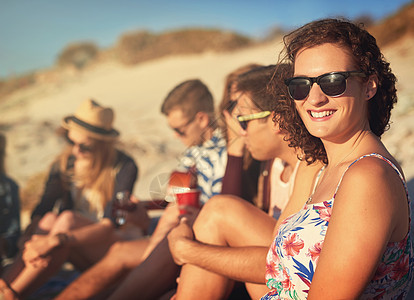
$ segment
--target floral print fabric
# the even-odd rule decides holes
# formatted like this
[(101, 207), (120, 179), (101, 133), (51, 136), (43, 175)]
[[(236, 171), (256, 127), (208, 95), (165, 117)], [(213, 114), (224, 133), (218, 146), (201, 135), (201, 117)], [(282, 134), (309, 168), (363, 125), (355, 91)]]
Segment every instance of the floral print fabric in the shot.
[[(318, 261), (328, 226), (335, 198), (336, 191), (333, 198), (322, 203), (306, 204), (301, 211), (289, 217), (280, 225), (279, 230), (269, 250), (267, 257), (266, 277), (267, 285), (271, 290), (261, 300), (280, 299), (306, 299)], [(362, 299), (404, 299), (409, 290), (413, 277), (414, 260), (410, 237), (409, 231), (402, 241), (389, 243), (374, 276), (363, 293)], [(396, 171), (402, 180), (407, 191), (404, 179), (396, 167), (387, 159), (378, 154), (372, 153), (359, 158), (350, 165), (365, 157), (371, 156), (379, 158), (390, 164)]]

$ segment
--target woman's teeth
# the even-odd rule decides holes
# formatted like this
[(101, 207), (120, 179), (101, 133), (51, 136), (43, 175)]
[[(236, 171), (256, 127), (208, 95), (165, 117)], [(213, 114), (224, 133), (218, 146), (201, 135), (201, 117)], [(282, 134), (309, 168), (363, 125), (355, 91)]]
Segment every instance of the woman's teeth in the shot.
[(332, 115), (335, 112), (333, 111), (324, 111), (320, 112), (310, 111), (310, 115), (315, 118), (320, 118)]

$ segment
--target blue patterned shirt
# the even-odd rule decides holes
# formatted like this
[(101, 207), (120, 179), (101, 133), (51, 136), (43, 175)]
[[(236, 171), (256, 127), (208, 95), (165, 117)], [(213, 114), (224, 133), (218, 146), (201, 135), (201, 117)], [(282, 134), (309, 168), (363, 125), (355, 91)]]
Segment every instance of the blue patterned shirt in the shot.
[(197, 175), (197, 184), (201, 192), (200, 197), (200, 201), (204, 203), (213, 196), (221, 193), (222, 183), (227, 161), (227, 155), (226, 142), (222, 134), (220, 129), (216, 129), (213, 133), (212, 139), (205, 141), (202, 145), (192, 146), (186, 150), (180, 160), (180, 168), (189, 169), (193, 166), (195, 166)]

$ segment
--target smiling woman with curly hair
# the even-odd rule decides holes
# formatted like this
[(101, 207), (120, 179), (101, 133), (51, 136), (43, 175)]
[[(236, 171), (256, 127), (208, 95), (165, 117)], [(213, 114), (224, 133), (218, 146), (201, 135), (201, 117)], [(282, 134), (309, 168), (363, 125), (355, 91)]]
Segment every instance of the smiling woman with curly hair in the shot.
[(276, 106), (275, 113), (280, 116), (280, 127), (287, 130), (290, 146), (301, 149), (307, 162), (322, 161), (324, 165), (315, 180), (313, 189), (302, 209), (285, 220), (280, 226), (268, 253), (266, 275), (267, 285), (272, 290), (261, 299), (405, 299), (413, 279), (414, 262), (410, 234), (410, 214), (408, 194), (402, 169), (380, 140), (381, 135), (388, 129), (392, 109), (397, 100), (395, 85), (396, 79), (372, 36), (362, 27), (344, 20), (324, 19), (307, 24), (284, 37), (286, 59), (294, 64), (294, 76), (285, 80), (291, 100), (286, 98), (282, 105)]

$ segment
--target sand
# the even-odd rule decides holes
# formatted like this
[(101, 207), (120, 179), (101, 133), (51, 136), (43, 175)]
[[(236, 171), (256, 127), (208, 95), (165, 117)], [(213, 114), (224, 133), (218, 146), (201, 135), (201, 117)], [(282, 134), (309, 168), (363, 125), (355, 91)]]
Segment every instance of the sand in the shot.
[[(278, 40), (263, 45), (228, 53), (208, 53), (193, 55), (167, 57), (130, 67), (123, 66), (115, 62), (100, 63), (81, 73), (69, 71), (59, 74), (54, 71), (39, 75), (39, 83), (32, 87), (20, 90), (0, 101), (0, 125), (8, 140), (7, 157), (7, 168), (9, 175), (24, 187), (29, 178), (48, 169), (52, 161), (65, 144), (54, 133), (64, 116), (73, 113), (80, 103), (87, 98), (93, 98), (104, 105), (111, 106), (116, 112), (115, 126), (121, 133), (120, 140), (139, 165), (139, 180), (133, 193), (141, 199), (151, 199), (151, 190), (157, 190), (157, 179), (166, 175), (177, 165), (177, 158), (184, 148), (179, 142), (174, 139), (172, 131), (168, 128), (165, 118), (160, 112), (160, 106), (163, 99), (174, 86), (184, 80), (198, 78), (205, 82), (211, 90), (217, 105), (221, 99), (225, 76), (231, 71), (247, 63), (276, 64), (282, 41)], [(391, 152), (401, 163), (409, 182), (414, 178), (414, 85), (410, 82), (414, 65), (414, 38), (407, 38), (401, 43), (387, 47), (383, 51), (398, 79), (399, 101), (393, 116), (391, 130), (384, 135), (383, 139)]]

